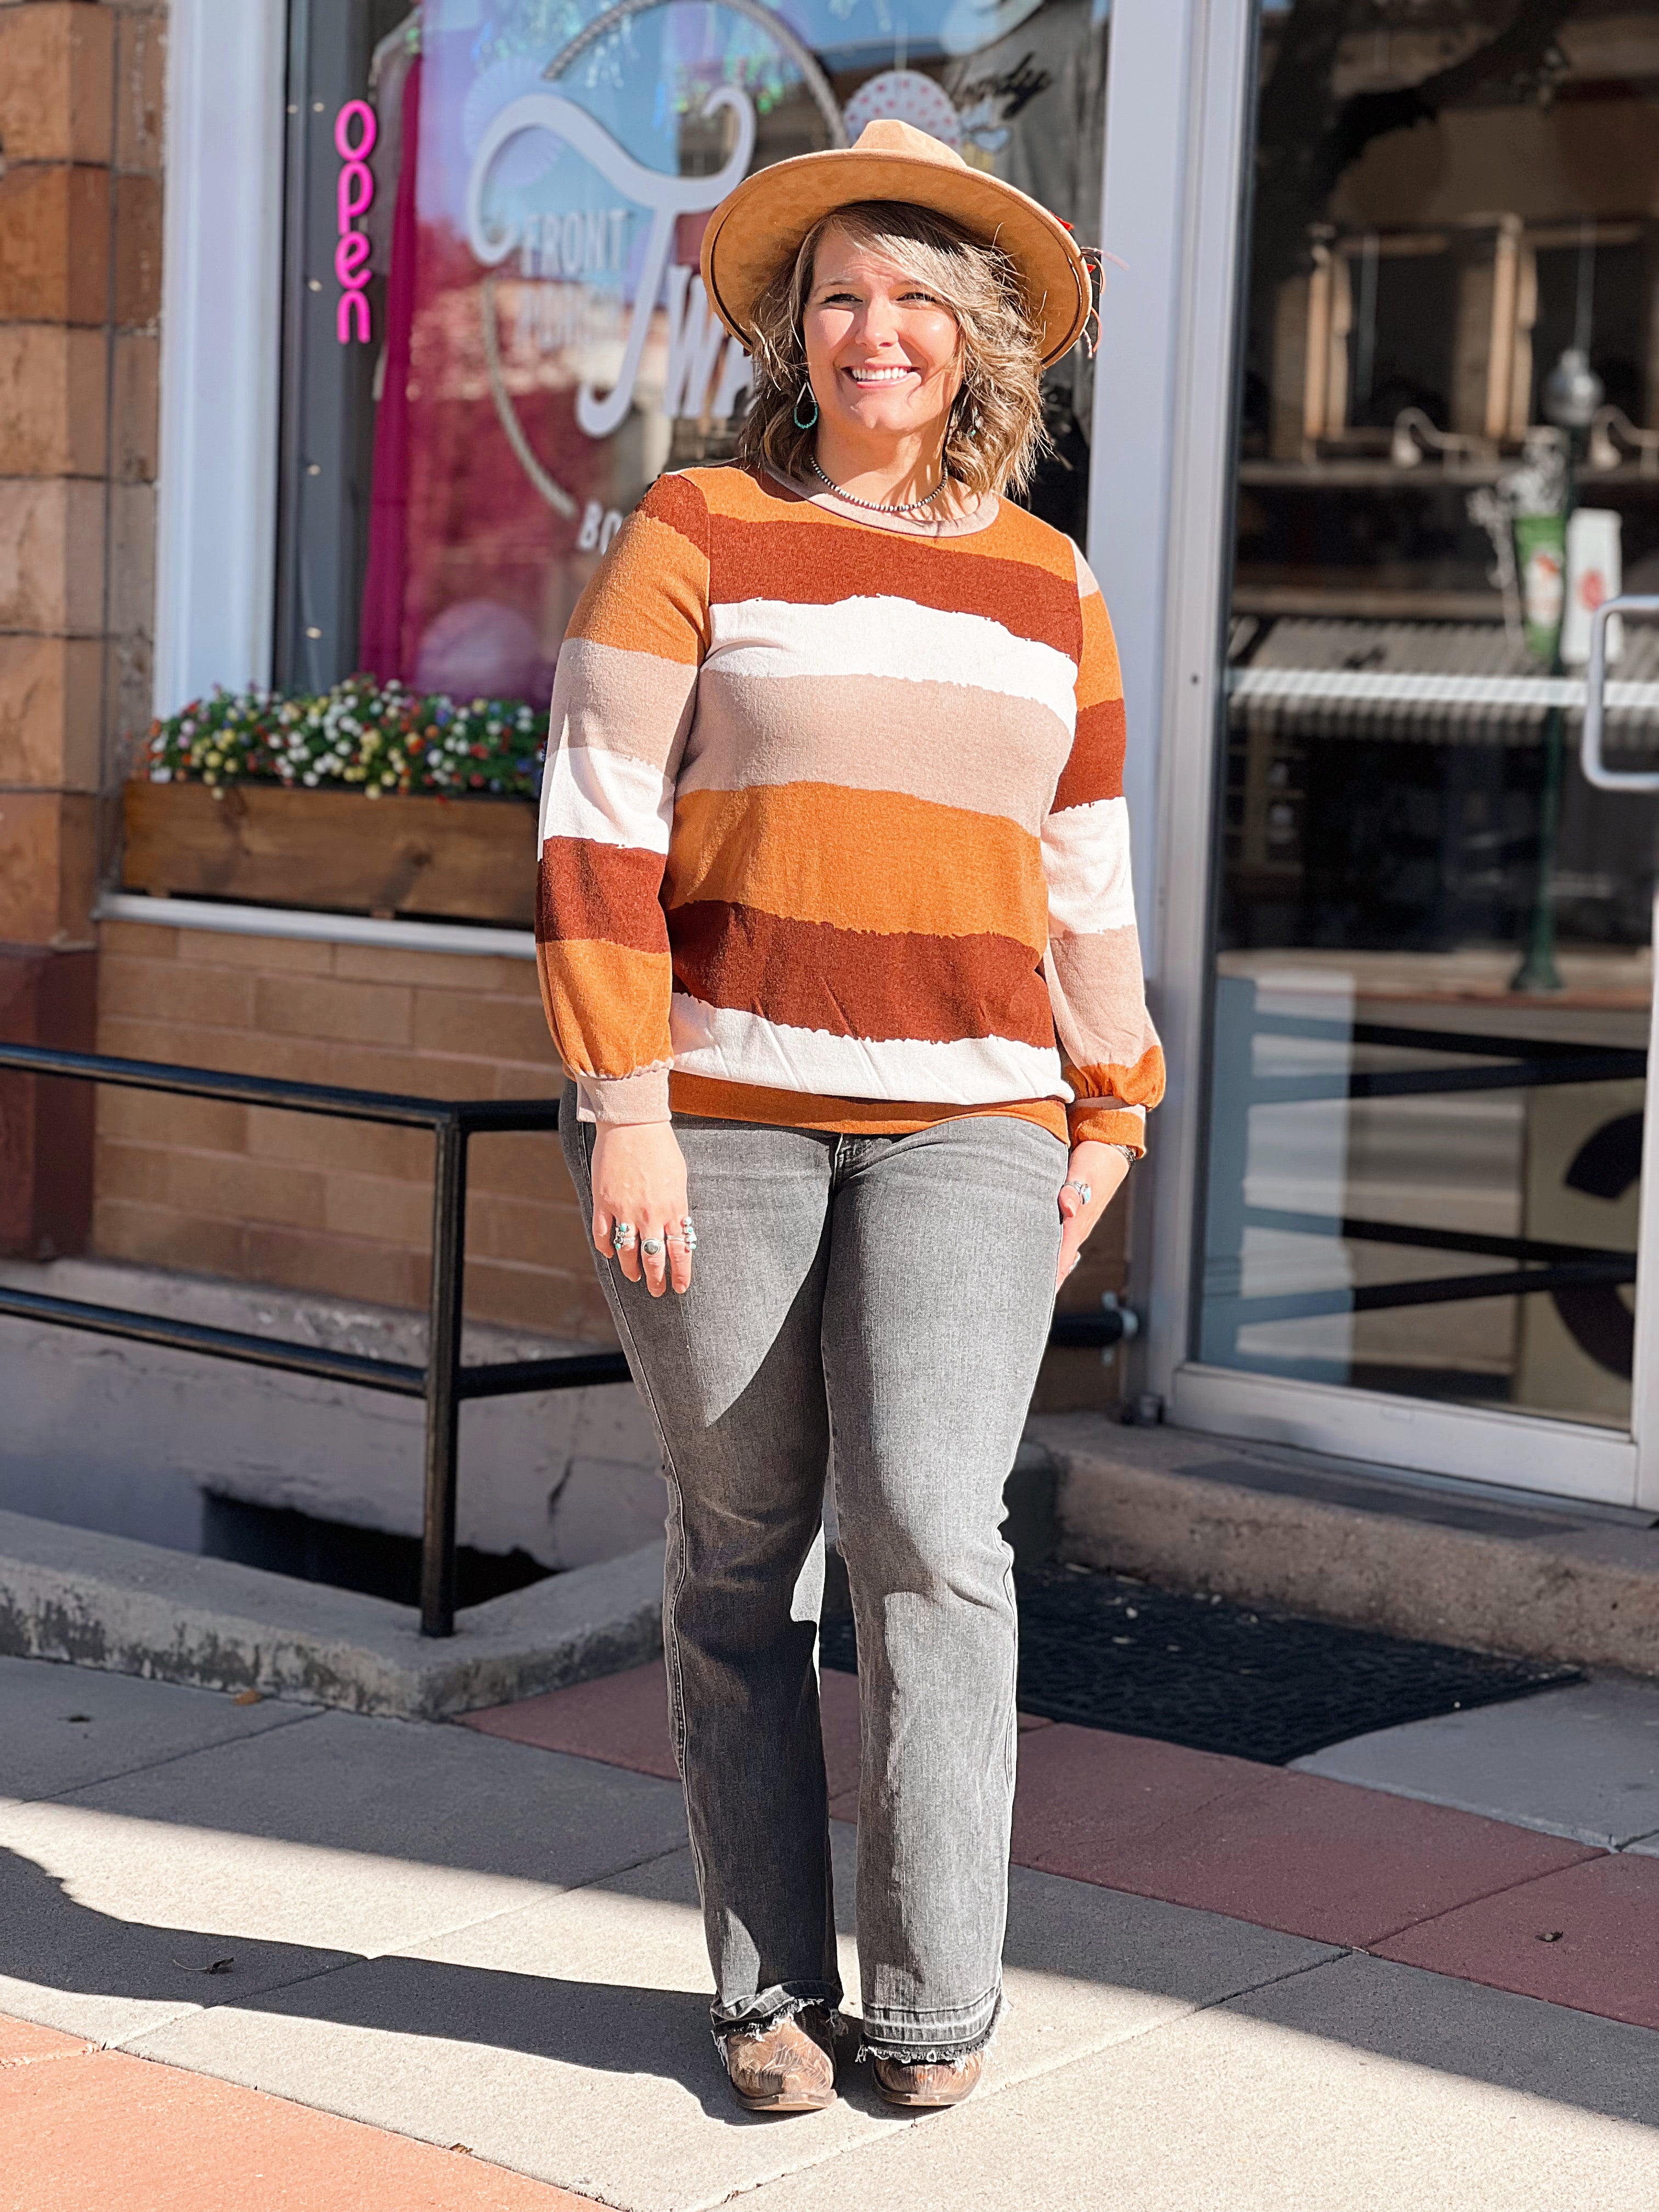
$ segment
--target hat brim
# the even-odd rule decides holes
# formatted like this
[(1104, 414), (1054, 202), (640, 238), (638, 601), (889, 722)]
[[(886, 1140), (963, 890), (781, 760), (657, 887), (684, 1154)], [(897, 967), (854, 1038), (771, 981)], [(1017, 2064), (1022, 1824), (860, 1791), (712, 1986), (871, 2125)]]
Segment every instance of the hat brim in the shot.
[(713, 212), (702, 237), (700, 266), (708, 297), (726, 329), (752, 350), (752, 311), (766, 287), (794, 257), (814, 225), (837, 209), (864, 201), (899, 201), (943, 215), (1006, 252), (1021, 274), (1041, 338), (1045, 368), (1059, 360), (1081, 336), (1091, 311), (1092, 295), (1087, 263), (1068, 230), (1049, 211), (1011, 185), (978, 170), (894, 152), (833, 149), (795, 157), (755, 173), (738, 185)]

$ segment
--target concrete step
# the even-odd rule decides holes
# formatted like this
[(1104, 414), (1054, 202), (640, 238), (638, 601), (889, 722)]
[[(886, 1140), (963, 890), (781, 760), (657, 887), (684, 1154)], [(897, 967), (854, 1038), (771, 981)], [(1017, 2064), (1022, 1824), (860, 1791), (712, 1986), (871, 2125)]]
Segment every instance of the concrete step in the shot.
[(0, 1510), (0, 1656), (43, 1659), (209, 1690), (243, 1692), (404, 1719), (435, 1719), (522, 1698), (640, 1663), (661, 1647), (662, 1541), (556, 1576), (460, 1612), (453, 1638), (422, 1638), (416, 1613), (380, 1598)]
[[(75, 1330), (38, 1320), (3, 1316), (0, 1322), (0, 1508), (194, 1554), (226, 1540), (226, 1516), (214, 1526), (211, 1501), (221, 1500), (406, 1539), (421, 1534), (424, 1413), (421, 1403), (337, 1382)], [(501, 1557), (520, 1551), (550, 1571), (580, 1569), (636, 1549), (659, 1536), (665, 1510), (659, 1449), (647, 1414), (631, 1387), (603, 1385), (472, 1402), (464, 1413), (459, 1511), (461, 1545)], [(0, 1285), (383, 1360), (418, 1364), (425, 1359), (425, 1316), (359, 1302), (99, 1260), (0, 1261)], [(470, 1322), (463, 1350), (468, 1362), (532, 1358), (596, 1349), (595, 1345)]]
[(1052, 1473), (1057, 1555), (1066, 1561), (1407, 1637), (1659, 1677), (1659, 1516), (1428, 1477), (1170, 1428), (1122, 1427), (1093, 1413), (1034, 1418), (1022, 1456), (1026, 1486), (1040, 1482), (1033, 1456), (1045, 1455)]

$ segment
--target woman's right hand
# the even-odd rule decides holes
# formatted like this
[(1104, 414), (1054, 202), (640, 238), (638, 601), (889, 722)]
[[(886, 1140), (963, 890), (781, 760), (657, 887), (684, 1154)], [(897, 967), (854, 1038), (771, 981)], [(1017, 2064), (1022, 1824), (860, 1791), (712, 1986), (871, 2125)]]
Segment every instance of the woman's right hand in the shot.
[[(675, 1292), (684, 1293), (692, 1280), (692, 1254), (684, 1242), (682, 1225), (689, 1212), (686, 1165), (670, 1121), (636, 1124), (599, 1123), (590, 1165), (593, 1206), (592, 1233), (597, 1251), (615, 1261), (629, 1281), (644, 1280), (653, 1297), (660, 1297), (671, 1282)], [(618, 1222), (633, 1225), (635, 1239), (618, 1251), (613, 1242), (613, 1229)], [(662, 1247), (654, 1255), (642, 1251), (648, 1240)]]

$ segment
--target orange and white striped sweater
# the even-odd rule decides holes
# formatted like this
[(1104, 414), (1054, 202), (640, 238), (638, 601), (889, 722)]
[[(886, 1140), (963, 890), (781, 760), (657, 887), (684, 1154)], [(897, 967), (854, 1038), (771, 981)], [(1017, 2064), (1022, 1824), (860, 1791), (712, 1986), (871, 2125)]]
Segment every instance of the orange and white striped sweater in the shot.
[(662, 476), (624, 525), (578, 605), (558, 660), (542, 809), (537, 933), (544, 1004), (586, 1117), (636, 1123), (684, 1113), (860, 1133), (908, 1132), (961, 1113), (1013, 1113), (1066, 1136), (1144, 1147), (1145, 1113), (1163, 1092), (1163, 1054), (1145, 1007), (1121, 782), (1125, 717), (1115, 647), (1099, 589), (1068, 538), (1004, 501), (984, 526), (927, 538), (869, 523), (765, 475), (721, 466)]

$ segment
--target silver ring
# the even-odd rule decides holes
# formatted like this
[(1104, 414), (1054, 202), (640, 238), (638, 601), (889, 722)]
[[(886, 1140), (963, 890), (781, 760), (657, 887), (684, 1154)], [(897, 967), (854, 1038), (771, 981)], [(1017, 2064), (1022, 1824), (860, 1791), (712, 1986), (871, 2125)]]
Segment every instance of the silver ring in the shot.
[(661, 1255), (665, 1248), (665, 1242), (662, 1238), (647, 1237), (641, 1243), (641, 1254), (651, 1258)]
[(684, 1218), (680, 1221), (681, 1240), (687, 1250), (694, 1250), (697, 1244), (697, 1236), (693, 1224), (690, 1218)]
[(1086, 1209), (1091, 1200), (1091, 1187), (1085, 1180), (1068, 1178), (1061, 1188), (1069, 1188), (1077, 1192), (1082, 1206)]
[(632, 1224), (620, 1221), (613, 1224), (612, 1238), (613, 1248), (618, 1251), (631, 1248), (636, 1238), (636, 1231)]

